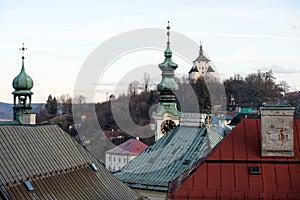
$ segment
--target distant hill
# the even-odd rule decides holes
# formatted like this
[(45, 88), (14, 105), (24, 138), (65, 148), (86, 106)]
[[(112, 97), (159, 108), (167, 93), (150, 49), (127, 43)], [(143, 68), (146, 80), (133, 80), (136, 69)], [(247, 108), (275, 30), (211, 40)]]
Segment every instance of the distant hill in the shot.
[[(0, 102), (0, 120), (11, 120), (13, 117), (13, 108), (12, 110), (13, 104), (6, 103)], [(43, 103), (33, 103), (32, 105), (34, 111), (39, 105), (43, 105)]]
[(12, 104), (11, 104), (0, 102), (0, 120), (3, 119), (7, 120), (11, 120), (13, 115)]

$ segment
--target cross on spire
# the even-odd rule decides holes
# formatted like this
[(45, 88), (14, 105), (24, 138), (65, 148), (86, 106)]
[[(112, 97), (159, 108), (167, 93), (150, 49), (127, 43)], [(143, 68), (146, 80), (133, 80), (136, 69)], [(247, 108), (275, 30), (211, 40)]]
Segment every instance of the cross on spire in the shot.
[(28, 49), (26, 48), (25, 47), (23, 42), (23, 47), (18, 49), (22, 51), (22, 58), (24, 61), (24, 51)]

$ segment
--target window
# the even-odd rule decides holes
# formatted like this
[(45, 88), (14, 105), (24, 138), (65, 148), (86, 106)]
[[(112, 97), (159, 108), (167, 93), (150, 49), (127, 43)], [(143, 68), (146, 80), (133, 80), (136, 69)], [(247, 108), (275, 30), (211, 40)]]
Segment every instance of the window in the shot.
[(95, 163), (91, 163), (90, 165), (94, 171), (98, 171), (98, 169)]
[(25, 181), (24, 183), (28, 191), (33, 191), (34, 189), (30, 182), (31, 181)]
[(110, 157), (109, 155), (108, 160), (111, 161), (111, 156)]
[(119, 158), (119, 164), (121, 162), (121, 158)]
[(115, 157), (113, 157), (113, 161), (115, 162)]
[(125, 159), (124, 157), (124, 163), (128, 162), (127, 161), (126, 157)]
[(260, 174), (260, 167), (258, 166), (252, 166), (248, 168), (250, 169), (249, 170), (250, 174)]

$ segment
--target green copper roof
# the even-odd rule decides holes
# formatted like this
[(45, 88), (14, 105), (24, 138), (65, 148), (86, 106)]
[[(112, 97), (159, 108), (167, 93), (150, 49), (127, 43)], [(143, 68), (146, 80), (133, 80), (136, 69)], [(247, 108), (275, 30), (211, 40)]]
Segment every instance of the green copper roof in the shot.
[(33, 81), (31, 77), (25, 72), (24, 63), (24, 57), (22, 57), (23, 61), (22, 62), (22, 67), (21, 71), (18, 76), (15, 77), (12, 84), (13, 88), (18, 91), (20, 90), (24, 90), (24, 91), (32, 89), (33, 85)]
[[(115, 176), (130, 187), (144, 189), (160, 191), (168, 191), (168, 183), (179, 176), (200, 159), (206, 156), (211, 150), (222, 138), (213, 134), (218, 134), (212, 131), (207, 131), (206, 126), (200, 127), (177, 126), (177, 127), (168, 133), (151, 146), (144, 151), (137, 157), (127, 164), (121, 171), (114, 174)], [(214, 136), (210, 136), (211, 133)]]
[(169, 33), (170, 27), (168, 23), (167, 30), (167, 37), (168, 35), (167, 47), (164, 53), (165, 57), (165, 59), (163, 63), (159, 64), (159, 67), (162, 71), (162, 79), (158, 85), (157, 84), (157, 88), (160, 92), (161, 91), (169, 90), (174, 91), (178, 90), (178, 86), (176, 82), (174, 80), (174, 73), (175, 69), (179, 66), (177, 64), (173, 62), (172, 57), (172, 52), (170, 48), (170, 40), (169, 42), (170, 31)]

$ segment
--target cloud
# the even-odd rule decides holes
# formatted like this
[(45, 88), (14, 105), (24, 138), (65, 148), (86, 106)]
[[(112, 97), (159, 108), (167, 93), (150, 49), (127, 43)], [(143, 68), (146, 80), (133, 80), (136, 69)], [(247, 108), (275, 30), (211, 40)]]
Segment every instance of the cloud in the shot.
[(300, 29), (300, 24), (296, 24), (292, 25), (292, 28), (295, 29)]
[(285, 36), (267, 35), (263, 35), (249, 34), (245, 34), (227, 33), (219, 33), (201, 32), (184, 32), (184, 34), (191, 35), (202, 35), (209, 36), (226, 37), (232, 37), (249, 38), (267, 39), (276, 39), (287, 40), (300, 41), (300, 37), (289, 37)]
[(300, 73), (300, 69), (293, 69), (289, 68), (276, 65), (272, 65), (271, 68), (274, 73), (290, 74), (299, 73)]

